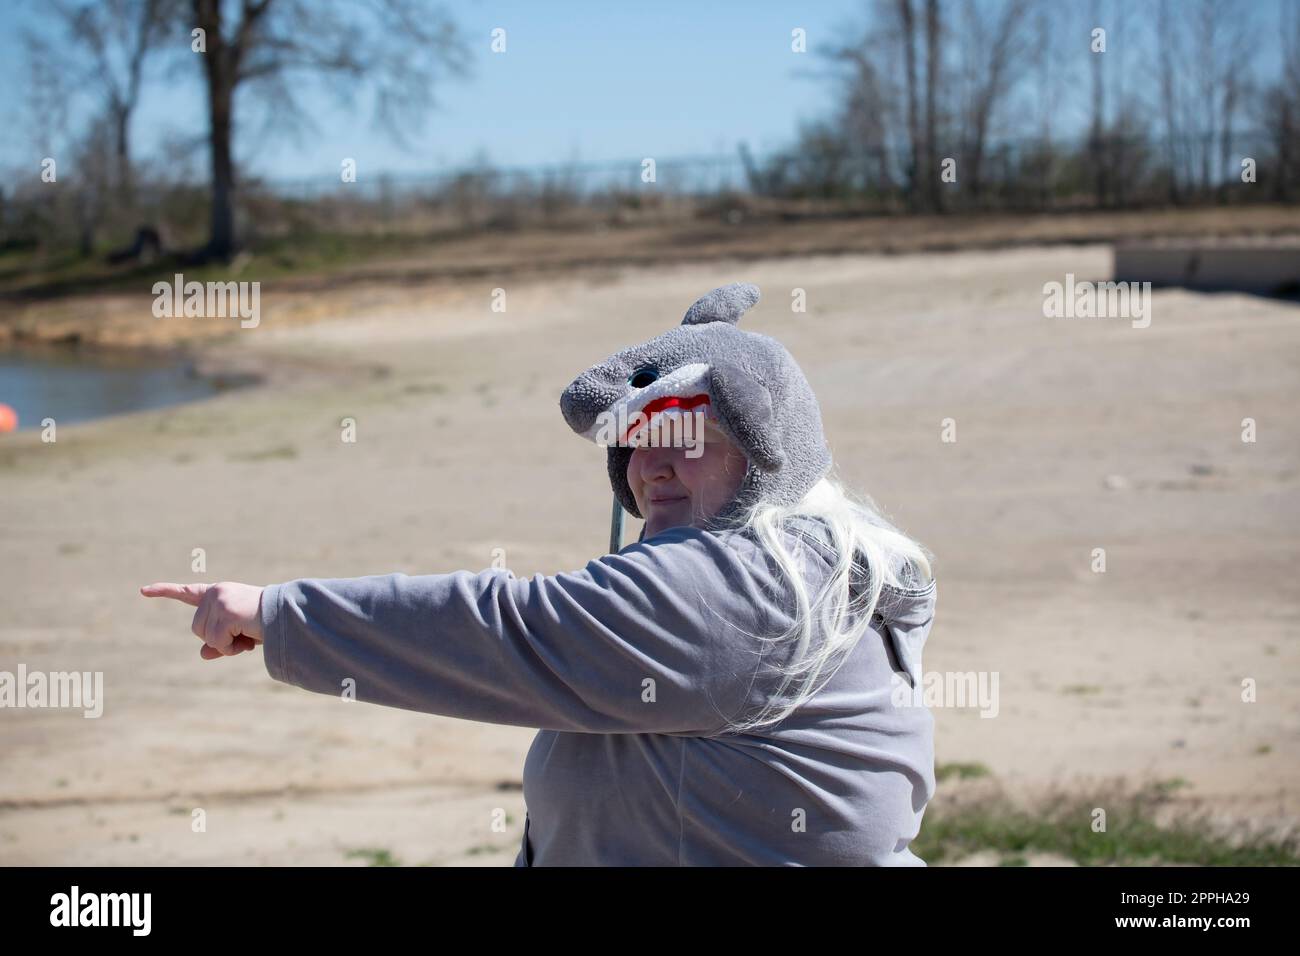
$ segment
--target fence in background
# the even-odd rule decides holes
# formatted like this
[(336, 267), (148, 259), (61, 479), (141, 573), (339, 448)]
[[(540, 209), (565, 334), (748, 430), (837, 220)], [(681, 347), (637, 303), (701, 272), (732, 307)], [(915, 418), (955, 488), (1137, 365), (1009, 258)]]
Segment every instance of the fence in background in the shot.
[[(1041, 211), (1210, 203), (1291, 202), (1300, 197), (1300, 131), (1240, 131), (1225, 136), (1108, 135), (1067, 141), (1003, 140), (979, 149), (962, 144), (914, 159), (906, 149), (853, 147), (833, 137), (817, 139), (801, 148), (754, 156), (743, 147), (731, 154), (566, 163), (502, 168), (488, 166), (413, 174), (387, 174), (360, 168), (351, 183), (336, 174), (294, 179), (244, 179), (238, 191), (240, 229), (252, 237), (299, 231), (395, 231), (621, 224), (703, 216), (732, 220), (768, 216), (926, 212)], [(207, 222), (207, 184), (142, 175), (134, 203), (124, 210), (110, 191), (67, 178), (55, 186), (32, 180), (0, 196), (0, 248), (31, 244), (80, 245), (83, 252), (150, 221), (177, 242), (198, 241)]]

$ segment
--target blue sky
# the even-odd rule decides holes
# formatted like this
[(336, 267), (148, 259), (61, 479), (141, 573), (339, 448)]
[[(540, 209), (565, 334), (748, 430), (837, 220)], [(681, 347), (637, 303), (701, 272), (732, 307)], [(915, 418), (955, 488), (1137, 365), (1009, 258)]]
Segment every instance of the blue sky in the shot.
[[(320, 130), (298, 143), (281, 136), (270, 142), (240, 142), (240, 153), (262, 174), (289, 178), (338, 173), (339, 156), (354, 156), (362, 170), (427, 171), (465, 163), (482, 149), (496, 165), (511, 165), (733, 152), (741, 139), (759, 151), (785, 145), (797, 129), (798, 117), (819, 114), (826, 107), (826, 82), (804, 77), (818, 69), (812, 57), (790, 53), (790, 30), (797, 25), (824, 39), (860, 9), (860, 0), (830, 0), (809, 11), (787, 3), (705, 4), (683, 0), (617, 3), (459, 2), (451, 10), (475, 50), (471, 77), (447, 83), (439, 93), (440, 107), (406, 151), (371, 127), (368, 104), (345, 107), (323, 92), (305, 98)], [(152, 150), (166, 129), (202, 133), (206, 123), (197, 69), (187, 81), (179, 77), (151, 85), (133, 130), (142, 153)], [(10, 90), (22, 88), (21, 45), (13, 23), (40, 25), (46, 18), (35, 6), (0, 0), (0, 82)], [(5, 97), (0, 117), (7, 126), (24, 122), (17, 97)], [(26, 149), (12, 140), (0, 147), (0, 164), (18, 163)], [(507, 53), (494, 55), (489, 49), (491, 30), (499, 25), (507, 30)]]
[[(339, 104), (322, 90), (303, 95), (319, 128), (299, 142), (246, 127), (236, 144), (243, 167), (281, 180), (338, 175), (340, 157), (354, 157), (362, 171), (435, 172), (467, 163), (481, 150), (497, 166), (731, 153), (742, 140), (759, 153), (789, 145), (801, 121), (826, 114), (833, 91), (816, 56), (791, 53), (790, 32), (795, 26), (806, 28), (811, 48), (836, 38), (847, 24), (861, 22), (864, 0), (821, 0), (814, 4), (755, 0), (711, 3), (659, 0), (652, 3), (518, 0), (514, 2), (460, 2), (450, 8), (475, 51), (472, 76), (442, 87), (440, 108), (405, 150), (371, 126), (367, 104)], [(12, 94), (0, 99), (0, 123), (18, 134), (0, 138), (0, 168), (29, 165), (33, 146), (28, 137), (19, 25), (41, 27), (49, 18), (37, 0), (0, 0), (0, 84)], [(202, 135), (206, 122), (198, 68), (151, 82), (133, 128), (137, 155), (149, 155), (168, 134)], [(1278, 24), (1280, 0), (1241, 0), (1263, 23)], [(509, 52), (495, 55), (489, 49), (491, 29), (506, 28)], [(1074, 97), (1062, 106), (1067, 126), (1085, 115)], [(1060, 0), (1063, 18), (1091, 7), (1079, 0)], [(1138, 49), (1131, 62), (1144, 59)]]

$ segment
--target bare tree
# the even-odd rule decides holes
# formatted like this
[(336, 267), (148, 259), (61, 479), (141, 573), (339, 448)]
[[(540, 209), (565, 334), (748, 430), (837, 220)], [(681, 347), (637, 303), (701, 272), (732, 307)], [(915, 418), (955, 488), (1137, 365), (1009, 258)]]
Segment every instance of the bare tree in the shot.
[(1253, 87), (1252, 71), (1255, 59), (1251, 52), (1259, 42), (1252, 8), (1220, 0), (1199, 0), (1194, 4), (1161, 0), (1156, 19), (1160, 105), (1164, 116), (1170, 199), (1181, 202), (1190, 188), (1203, 197), (1216, 191), (1222, 199), (1231, 174), (1230, 165), (1235, 145), (1239, 115)]
[(1215, 82), (1214, 55), (1217, 48), (1216, 34), (1221, 28), (1211, 2), (1201, 1), (1194, 14), (1194, 30), (1196, 38), (1197, 69), (1195, 74), (1197, 98), (1200, 104), (1203, 126), (1199, 133), (1199, 153), (1200, 185), (1202, 192), (1208, 191), (1212, 178), (1212, 164), (1218, 115), (1215, 106)]
[[(69, 105), (73, 95), (73, 88), (65, 71), (59, 69), (57, 53), (46, 38), (27, 31), (24, 42), (27, 95), (23, 99), (25, 124), (41, 161), (48, 157), (56, 161), (55, 171), (70, 151), (70, 114)], [(33, 202), (33, 215), (44, 225), (38, 232), (42, 245), (63, 240), (59, 228), (61, 223), (60, 190), (45, 189), (38, 192)]]
[(930, 208), (939, 209), (942, 205), (942, 193), (939, 187), (938, 100), (941, 77), (942, 45), (943, 35), (939, 0), (926, 0), (926, 13), (925, 18), (926, 40), (925, 127), (925, 175)]
[(1060, 96), (1063, 85), (1068, 84), (1071, 78), (1067, 68), (1072, 58), (1060, 55), (1059, 45), (1068, 41), (1070, 31), (1060, 31), (1055, 20), (1058, 11), (1048, 2), (1038, 2), (1036, 6), (1034, 50), (1032, 56), (1033, 70), (1031, 95), (1036, 119), (1037, 145), (1033, 152), (1032, 171), (1039, 208), (1046, 208), (1051, 199), (1052, 181), (1056, 163), (1055, 123), (1060, 113)]
[(1243, 102), (1253, 88), (1252, 70), (1254, 59), (1251, 54), (1258, 41), (1252, 10), (1248, 7), (1227, 6), (1220, 2), (1215, 5), (1224, 25), (1221, 34), (1222, 41), (1215, 53), (1215, 71), (1218, 84), (1217, 93), (1219, 152), (1219, 197), (1225, 199), (1227, 186), (1232, 173), (1230, 166), (1235, 145), (1235, 131), (1238, 114)]
[[(1279, 35), (1281, 39), (1280, 76), (1259, 101), (1255, 114), (1268, 131), (1268, 146), (1272, 153), (1270, 159), (1273, 200), (1288, 201), (1294, 198), (1296, 188), (1300, 183), (1300, 9), (1283, 7), (1280, 11)], [(1293, 21), (1288, 23), (1288, 14)]]
[[(160, 52), (169, 20), (179, 7), (179, 0), (103, 0), (99, 3), (51, 0), (49, 7), (55, 28), (39, 34), (28, 30), (24, 38), (32, 79), (29, 102), (42, 114), (57, 100), (58, 119), (52, 123), (66, 131), (69, 117), (85, 120), (80, 133), (59, 146), (75, 162), (76, 176), (65, 200), (77, 227), (79, 247), (83, 255), (91, 254), (102, 226), (135, 211), (135, 180), (130, 143), (130, 123), (139, 103), (147, 61)], [(50, 142), (51, 119), (43, 117), (38, 138)]]
[(364, 91), (374, 94), (376, 119), (399, 140), (405, 123), (418, 124), (434, 104), (433, 91), (445, 71), (461, 75), (468, 68), (468, 52), (449, 17), (425, 0), (373, 0), (364, 4), (333, 0), (240, 0), (238, 20), (227, 20), (221, 0), (192, 0), (193, 26), (203, 31), (203, 68), (207, 88), (212, 202), (208, 256), (227, 260), (237, 247), (234, 217), (236, 178), (233, 149), (236, 92), (245, 88), (258, 93), (278, 117), (288, 120), (305, 118), (294, 97), (294, 81), (308, 75), (329, 80), (342, 100)]
[[(870, 7), (864, 26), (846, 42), (822, 51), (841, 68), (847, 69), (836, 117), (850, 157), (866, 164), (854, 163), (843, 168), (869, 169), (868, 178), (889, 189), (901, 178), (903, 197), (909, 209), (918, 210), (934, 200), (928, 172), (934, 165), (928, 152), (922, 113), (922, 65), (920, 5), (924, 0), (880, 0)], [(929, 115), (936, 115), (937, 83), (930, 87)], [(938, 38), (937, 25), (932, 24), (931, 36)], [(929, 11), (937, 17), (937, 7)]]
[(918, 108), (916, 59), (917, 29), (911, 0), (897, 0), (898, 34), (904, 54), (905, 73), (908, 161), (906, 173), (909, 201), (914, 207), (918, 200), (917, 182), (921, 173), (923, 152), (921, 147)]
[[(939, 0), (924, 0), (923, 14), (920, 0), (896, 0), (892, 7), (892, 24), (887, 19), (884, 33), (892, 35), (902, 53), (903, 62), (906, 144), (905, 176), (909, 205), (913, 208), (936, 208), (939, 199), (938, 180), (938, 128), (942, 79), (943, 40), (942, 13)], [(924, 46), (923, 64), (921, 58), (922, 29)], [(870, 34), (862, 42), (870, 43)]]
[(861, 48), (844, 50), (841, 55), (851, 63), (853, 71), (848, 83), (840, 113), (839, 125), (843, 130), (850, 154), (862, 158), (869, 177), (880, 191), (888, 191), (894, 188), (895, 182), (890, 163), (891, 142), (889, 126), (890, 104), (888, 91), (875, 64), (866, 56)]
[(129, 128), (132, 115), (138, 105), (146, 61), (157, 52), (179, 5), (177, 0), (102, 0), (98, 3), (73, 4), (57, 0), (53, 5), (65, 22), (71, 36), (91, 54), (90, 80), (102, 91), (105, 102), (105, 114), (110, 124), (115, 159), (114, 182), (127, 206), (132, 202), (134, 185), (132, 172)]
[(967, 91), (962, 110), (963, 161), (965, 178), (972, 195), (978, 198), (984, 187), (983, 171), (990, 131), (998, 112), (1015, 84), (1030, 66), (1028, 0), (1003, 0), (1000, 11), (993, 11), (987, 3), (978, 8), (973, 0), (966, 0), (964, 42)]
[[(1105, 206), (1109, 195), (1108, 166), (1105, 138), (1105, 86), (1104, 53), (1090, 52), (1092, 72), (1091, 118), (1088, 149), (1093, 167), (1096, 201), (1099, 206)], [(1101, 23), (1102, 17), (1100, 0), (1092, 0), (1092, 21), (1095, 27), (1105, 28)]]
[(1164, 122), (1169, 201), (1179, 203), (1182, 197), (1180, 185), (1181, 169), (1181, 154), (1179, 144), (1182, 133), (1179, 64), (1185, 61), (1186, 55), (1182, 47), (1180, 27), (1171, 15), (1169, 0), (1160, 0), (1156, 22), (1158, 57), (1159, 85)]
[(74, 148), (74, 157), (80, 170), (76, 189), (71, 195), (78, 232), (78, 244), (81, 255), (86, 258), (93, 254), (99, 232), (106, 219), (115, 185), (113, 157), (117, 156), (118, 140), (115, 120), (110, 116), (101, 114), (97, 116), (85, 130)]
[[(886, 66), (882, 67), (873, 54), (875, 24), (870, 24), (863, 31), (861, 36), (842, 44), (826, 45), (820, 52), (838, 69), (844, 72), (838, 77), (840, 88), (832, 126), (840, 129), (846, 153), (854, 168), (862, 172), (869, 189), (872, 184), (881, 191), (895, 190), (893, 127), (897, 104), (888, 78), (892, 71)], [(909, 174), (906, 168), (902, 171), (905, 179)]]
[(29, 31), (24, 38), (27, 77), (26, 116), (35, 145), (43, 156), (54, 156), (67, 138), (69, 130), (69, 104), (73, 95), (73, 86), (65, 71), (59, 68), (60, 56), (48, 40)]

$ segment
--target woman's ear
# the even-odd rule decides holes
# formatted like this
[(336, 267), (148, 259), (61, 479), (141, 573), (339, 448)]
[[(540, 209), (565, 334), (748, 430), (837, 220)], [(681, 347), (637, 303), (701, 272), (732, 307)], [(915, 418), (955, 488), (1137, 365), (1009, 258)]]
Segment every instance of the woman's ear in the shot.
[(760, 381), (741, 366), (729, 361), (720, 361), (713, 364), (710, 371), (712, 396), (717, 404), (716, 412), (739, 443), (744, 454), (762, 470), (771, 471), (779, 469), (786, 459), (777, 429), (770, 394)]

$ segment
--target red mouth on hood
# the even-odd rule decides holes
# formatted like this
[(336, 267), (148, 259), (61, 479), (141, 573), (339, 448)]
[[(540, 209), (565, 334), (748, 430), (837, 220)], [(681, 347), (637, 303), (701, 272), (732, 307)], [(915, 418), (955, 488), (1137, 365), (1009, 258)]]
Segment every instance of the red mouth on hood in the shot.
[(710, 405), (710, 399), (706, 392), (690, 397), (683, 397), (670, 395), (657, 398), (647, 403), (641, 410), (646, 421), (636, 423), (630, 426), (622, 439), (622, 443), (626, 444), (631, 436), (639, 429), (646, 426), (655, 413), (668, 408), (676, 407), (686, 411), (701, 405)]

